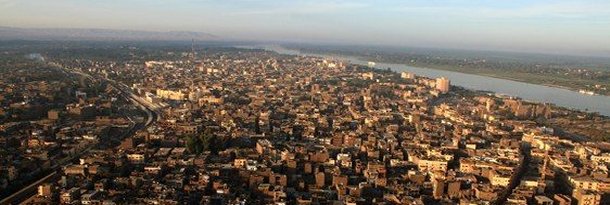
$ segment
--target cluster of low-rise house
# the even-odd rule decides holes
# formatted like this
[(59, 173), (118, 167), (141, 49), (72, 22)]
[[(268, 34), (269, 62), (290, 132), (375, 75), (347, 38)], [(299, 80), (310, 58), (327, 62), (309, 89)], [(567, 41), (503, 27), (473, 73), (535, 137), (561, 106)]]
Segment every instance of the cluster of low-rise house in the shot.
[[(30, 67), (1, 73), (0, 94), (0, 147), (0, 195), (5, 196), (22, 188), (22, 185), (26, 185), (48, 174), (63, 163), (82, 151), (97, 144), (101, 138), (110, 133), (111, 127), (126, 127), (131, 124), (126, 117), (116, 113), (118, 109), (118, 94), (110, 90), (95, 92), (89, 87), (80, 85), (77, 77), (66, 75), (57, 69), (38, 70), (34, 65)], [(99, 86), (92, 81), (90, 85)]]
[[(543, 105), (524, 108), (519, 100), (461, 90), (453, 91), (447, 78), (431, 79), (417, 76), (407, 72), (401, 74), (314, 57), (285, 56), (263, 51), (236, 50), (232, 52), (206, 53), (204, 60), (190, 63), (159, 60), (114, 67), (109, 73), (126, 76), (124, 80), (136, 94), (156, 105), (161, 116), (157, 122), (123, 141), (114, 149), (94, 151), (80, 159), (80, 163), (66, 166), (59, 182), (42, 185), (34, 202), (54, 201), (69, 204), (122, 204), (126, 203), (159, 204), (207, 203), (218, 204), (481, 204), (499, 203), (516, 204), (601, 204), (604, 193), (609, 193), (608, 168), (610, 155), (589, 144), (569, 141), (552, 135), (552, 129), (537, 126), (531, 117), (550, 117), (552, 111)], [(197, 153), (189, 147), (189, 138), (214, 135), (217, 149)], [(100, 75), (105, 68), (90, 69), (93, 75)]]

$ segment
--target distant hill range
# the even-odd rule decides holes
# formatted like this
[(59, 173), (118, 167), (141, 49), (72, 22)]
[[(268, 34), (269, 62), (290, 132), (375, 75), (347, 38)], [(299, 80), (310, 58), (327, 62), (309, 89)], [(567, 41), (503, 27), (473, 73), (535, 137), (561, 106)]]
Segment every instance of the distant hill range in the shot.
[(27, 28), (5, 27), (0, 27), (0, 40), (76, 40), (109, 41), (107, 40), (116, 41), (181, 41), (193, 39), (199, 41), (221, 40), (218, 37), (211, 34), (199, 32), (181, 31), (156, 32), (152, 31), (125, 30), (105, 29), (62, 28)]

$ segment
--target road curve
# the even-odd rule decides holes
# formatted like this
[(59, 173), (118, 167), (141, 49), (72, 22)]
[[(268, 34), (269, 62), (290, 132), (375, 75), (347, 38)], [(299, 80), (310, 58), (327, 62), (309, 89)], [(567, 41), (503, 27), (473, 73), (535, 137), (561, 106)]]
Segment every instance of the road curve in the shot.
[[(144, 129), (159, 119), (159, 114), (153, 106), (141, 98), (130, 91), (122, 88), (125, 84), (120, 84), (113, 80), (105, 78), (98, 78), (98, 80), (105, 81), (107, 82), (120, 92), (121, 96), (125, 98), (146, 113), (147, 119), (143, 126), (137, 124), (132, 126), (125, 134), (132, 134), (141, 129)], [(56, 164), (52, 167), (53, 172), (30, 184), (20, 190), (1, 200), (0, 201), (0, 205), (18, 204), (31, 197), (36, 194), (37, 187), (42, 184), (56, 180), (60, 175), (62, 166), (67, 165), (71, 160), (65, 160), (61, 163)], [(92, 80), (97, 79), (94, 77), (80, 71), (69, 69), (55, 63), (48, 63), (51, 65), (60, 69), (64, 72), (80, 75)], [(90, 146), (71, 158), (74, 159), (81, 156), (89, 151), (94, 146)]]

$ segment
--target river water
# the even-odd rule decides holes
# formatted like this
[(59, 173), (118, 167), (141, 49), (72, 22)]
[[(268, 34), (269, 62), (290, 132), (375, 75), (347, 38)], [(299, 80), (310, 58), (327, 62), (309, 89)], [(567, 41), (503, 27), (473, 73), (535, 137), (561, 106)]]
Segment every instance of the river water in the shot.
[[(597, 112), (606, 116), (610, 116), (610, 96), (594, 95), (587, 95), (574, 91), (565, 89), (515, 81), (484, 76), (448, 71), (409, 66), (402, 64), (376, 63), (375, 67), (379, 69), (385, 69), (389, 68), (394, 71), (401, 72), (405, 71), (414, 73), (414, 74), (431, 78), (446, 77), (450, 79), (452, 85), (460, 86), (469, 89), (475, 90), (490, 91), (499, 94), (519, 97), (526, 100), (538, 102), (551, 103), (564, 107), (592, 112)], [(277, 52), (281, 54), (315, 56), (347, 61), (351, 63), (363, 65), (368, 65), (368, 62), (364, 61), (352, 56), (335, 56), (307, 53), (303, 53), (299, 51), (287, 49), (277, 46), (263, 45), (249, 48), (260, 48)]]

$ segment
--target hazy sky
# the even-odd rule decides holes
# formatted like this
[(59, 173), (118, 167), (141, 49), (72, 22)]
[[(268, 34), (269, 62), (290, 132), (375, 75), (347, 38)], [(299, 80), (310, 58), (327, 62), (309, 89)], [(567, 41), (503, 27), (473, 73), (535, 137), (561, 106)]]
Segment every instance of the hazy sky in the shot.
[(331, 0), (0, 0), (0, 26), (31, 27), (106, 28), (163, 31), (176, 30), (201, 31), (232, 39), (306, 41), (363, 44), (462, 48), (540, 51), (563, 53), (598, 53), (610, 54), (610, 0), (410, 0), (355, 0), (351, 1)]

